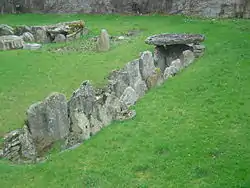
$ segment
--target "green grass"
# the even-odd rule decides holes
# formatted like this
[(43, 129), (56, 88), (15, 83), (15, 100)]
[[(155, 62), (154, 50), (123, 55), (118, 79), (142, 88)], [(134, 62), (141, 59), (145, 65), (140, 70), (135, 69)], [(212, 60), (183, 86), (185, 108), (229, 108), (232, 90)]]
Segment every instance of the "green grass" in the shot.
[(250, 61), (250, 45), (249, 40), (250, 22), (246, 20), (219, 20), (215, 21), (181, 17), (155, 16), (129, 16), (43, 15), (24, 15), (20, 16), (0, 16), (0, 23), (22, 24), (37, 24), (38, 20), (41, 24), (83, 18), (93, 33), (97, 33), (101, 28), (105, 28), (113, 34), (136, 28), (145, 30), (142, 35), (132, 42), (119, 45), (107, 53), (94, 54), (90, 52), (66, 54), (54, 54), (43, 51), (32, 52), (24, 51), (18, 51), (0, 52), (0, 99), (1, 103), (0, 114), (0, 130), (4, 132), (21, 126), (24, 118), (25, 109), (33, 102), (43, 99), (46, 95), (53, 91), (63, 92), (69, 97), (84, 79), (90, 79), (96, 84), (103, 84), (103, 79), (111, 69), (122, 66), (129, 61), (138, 57), (139, 52), (152, 48), (144, 44), (144, 39), (149, 35), (164, 32), (192, 32), (205, 34), (207, 50), (205, 56), (163, 85), (150, 91), (136, 105), (137, 116), (134, 120), (118, 123), (114, 123), (73, 151), (52, 154), (50, 160), (42, 164), (22, 166), (9, 164), (5, 161), (0, 161), (0, 171), (1, 187), (42, 187), (81, 187), (92, 188), (135, 187), (142, 188), (151, 187), (226, 188), (250, 188), (250, 109)]

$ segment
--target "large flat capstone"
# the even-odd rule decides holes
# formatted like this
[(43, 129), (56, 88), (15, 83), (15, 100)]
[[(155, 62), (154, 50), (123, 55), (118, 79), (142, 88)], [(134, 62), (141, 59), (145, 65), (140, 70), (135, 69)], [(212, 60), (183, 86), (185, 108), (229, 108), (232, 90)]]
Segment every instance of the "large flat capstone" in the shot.
[(17, 36), (13, 35), (7, 35), (5, 36), (0, 36), (0, 50), (6, 50), (15, 49), (19, 49), (23, 48), (24, 44), (24, 42), (22, 38), (22, 37)]
[(151, 36), (146, 39), (145, 42), (145, 43), (150, 45), (161, 46), (179, 44), (198, 44), (204, 41), (205, 40), (205, 36), (201, 34), (167, 34), (163, 33), (165, 34), (160, 34)]

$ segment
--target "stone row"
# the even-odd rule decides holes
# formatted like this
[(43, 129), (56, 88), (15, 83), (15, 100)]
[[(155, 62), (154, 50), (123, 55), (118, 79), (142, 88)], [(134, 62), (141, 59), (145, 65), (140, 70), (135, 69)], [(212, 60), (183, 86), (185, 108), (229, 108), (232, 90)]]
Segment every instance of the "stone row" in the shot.
[[(133, 118), (137, 112), (129, 110), (130, 106), (135, 105), (138, 100), (150, 89), (161, 84), (166, 80), (174, 76), (183, 69), (191, 64), (195, 59), (194, 47), (183, 44), (176, 44), (178, 45), (156, 46), (154, 54), (148, 50), (141, 53), (139, 58), (127, 63), (122, 69), (112, 71), (108, 77), (108, 84), (102, 88), (94, 88), (89, 81), (84, 81), (76, 91), (72, 95), (68, 102), (64, 94), (58, 93), (53, 93), (44, 100), (31, 105), (27, 111), (27, 120), (24, 127), (20, 130), (13, 131), (6, 135), (4, 142), (4, 149), (3, 156), (14, 161), (30, 160), (34, 161), (45, 152), (49, 150), (53, 144), (58, 141), (63, 141), (62, 148), (74, 148), (74, 146), (87, 140), (97, 133), (103, 128), (107, 126), (115, 120), (124, 120)], [(200, 46), (195, 46), (199, 49), (205, 49)]]

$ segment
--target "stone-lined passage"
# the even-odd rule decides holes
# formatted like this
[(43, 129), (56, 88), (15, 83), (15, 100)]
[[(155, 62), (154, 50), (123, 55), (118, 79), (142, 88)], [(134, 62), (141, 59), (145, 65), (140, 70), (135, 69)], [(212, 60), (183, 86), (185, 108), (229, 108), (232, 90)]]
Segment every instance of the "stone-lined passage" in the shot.
[(196, 58), (201, 56), (204, 52), (205, 47), (199, 43), (205, 40), (204, 35), (170, 34), (162, 34), (149, 37), (145, 42), (156, 46), (154, 55), (151, 51), (145, 51), (141, 53), (139, 58), (127, 63), (122, 69), (112, 71), (108, 77), (108, 84), (101, 88), (94, 88), (90, 81), (84, 81), (76, 91), (72, 94), (71, 98), (67, 101), (65, 95), (58, 93), (54, 93), (49, 96), (43, 101), (31, 105), (27, 111), (27, 118), (22, 129), (15, 130), (7, 134), (4, 139), (4, 145), (3, 156), (8, 159), (15, 162), (39, 162), (39, 158), (47, 151), (48, 151), (55, 142), (61, 141), (63, 149), (74, 148), (97, 133), (115, 120), (124, 120), (133, 118), (136, 114), (134, 110), (129, 110), (130, 106), (135, 105), (138, 100), (150, 89), (161, 84), (170, 77), (175, 75), (184, 68), (191, 64)]

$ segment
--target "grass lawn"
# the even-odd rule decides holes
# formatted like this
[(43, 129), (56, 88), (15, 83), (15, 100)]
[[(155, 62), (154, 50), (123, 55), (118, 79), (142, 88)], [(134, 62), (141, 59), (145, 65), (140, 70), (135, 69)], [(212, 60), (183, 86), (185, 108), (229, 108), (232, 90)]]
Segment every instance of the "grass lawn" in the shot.
[(165, 32), (178, 33), (187, 32), (202, 33), (206, 35), (206, 44), (207, 50), (205, 56), (163, 85), (150, 91), (136, 104), (137, 118), (121, 123), (114, 123), (73, 151), (52, 154), (50, 160), (42, 164), (22, 166), (8, 164), (5, 160), (0, 160), (0, 175), (1, 187), (5, 188), (16, 187), (25, 188), (32, 187), (43, 188), (48, 187), (55, 188), (59, 187), (110, 188), (116, 187), (155, 188), (185, 187), (190, 188), (250, 188), (250, 182), (250, 49), (250, 20), (206, 20), (176, 16), (125, 16), (55, 15), (8, 15), (0, 17), (0, 23), (21, 24), (35, 25), (68, 20), (84, 19), (92, 34), (97, 34), (102, 28), (106, 28), (111, 34), (116, 34), (133, 29), (144, 29), (142, 35), (129, 42), (117, 46), (107, 53), (77, 52), (65, 54), (50, 53), (45, 50), (39, 51), (14, 51), (0, 52), (0, 130), (2, 134), (15, 128), (21, 127), (25, 116), (25, 111), (31, 103), (41, 100), (53, 91), (64, 92), (68, 98), (84, 79), (90, 79), (97, 85), (103, 83), (103, 78), (113, 69), (122, 66), (129, 61), (138, 57), (139, 52), (153, 48), (143, 43), (144, 39), (150, 35)]

